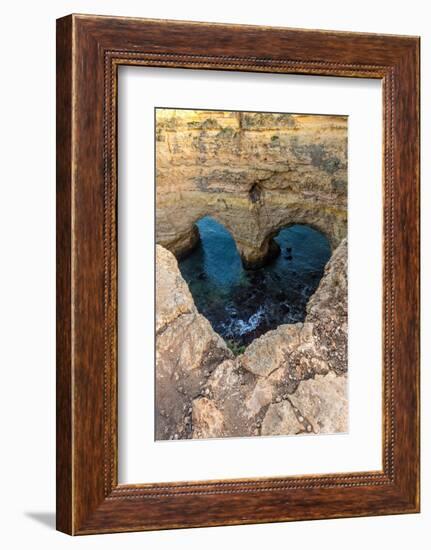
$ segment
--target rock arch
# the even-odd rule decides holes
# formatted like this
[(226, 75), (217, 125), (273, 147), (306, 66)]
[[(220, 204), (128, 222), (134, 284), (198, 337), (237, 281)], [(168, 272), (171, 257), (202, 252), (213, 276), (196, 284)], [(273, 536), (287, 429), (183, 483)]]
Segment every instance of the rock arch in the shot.
[(347, 118), (335, 116), (279, 115), (268, 113), (237, 113), (209, 111), (185, 111), (163, 110), (164, 114), (157, 119), (156, 175), (157, 209), (156, 218), (157, 242), (180, 257), (192, 250), (200, 239), (195, 224), (201, 217), (210, 216), (225, 226), (234, 238), (245, 267), (249, 268), (258, 267), (269, 261), (278, 252), (273, 237), (281, 228), (298, 223), (308, 225), (325, 234), (334, 250), (347, 234)]

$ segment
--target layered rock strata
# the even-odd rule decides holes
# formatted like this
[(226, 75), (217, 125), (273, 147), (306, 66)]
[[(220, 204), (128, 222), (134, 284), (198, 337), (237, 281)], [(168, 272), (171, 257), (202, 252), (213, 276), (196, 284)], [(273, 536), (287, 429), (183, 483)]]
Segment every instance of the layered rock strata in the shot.
[(245, 266), (250, 268), (262, 266), (278, 252), (274, 237), (281, 228), (298, 223), (310, 225), (326, 235), (334, 250), (347, 234), (347, 117), (286, 114), (156, 109), (156, 144), (157, 242), (179, 257), (190, 252), (199, 240), (194, 223), (209, 214), (225, 226), (232, 235)]
[(240, 356), (234, 357), (221, 337), (216, 334), (206, 319), (198, 313), (187, 285), (180, 275), (175, 257), (162, 246), (157, 246), (156, 257), (157, 274), (156, 319), (156, 439), (210, 438), (261, 435), (284, 435), (346, 432), (347, 427), (347, 243), (343, 238), (327, 264), (324, 275), (317, 290), (308, 303), (305, 323), (283, 325), (253, 341)]

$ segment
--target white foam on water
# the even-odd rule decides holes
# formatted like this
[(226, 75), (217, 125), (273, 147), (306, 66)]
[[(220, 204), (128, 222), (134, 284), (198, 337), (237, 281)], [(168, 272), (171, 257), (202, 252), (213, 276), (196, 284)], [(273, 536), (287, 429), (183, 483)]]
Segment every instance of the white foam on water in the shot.
[(240, 319), (235, 319), (230, 321), (229, 323), (223, 324), (223, 327), (226, 331), (226, 336), (242, 336), (251, 332), (254, 331), (265, 317), (265, 307), (260, 305), (259, 309), (246, 320)]

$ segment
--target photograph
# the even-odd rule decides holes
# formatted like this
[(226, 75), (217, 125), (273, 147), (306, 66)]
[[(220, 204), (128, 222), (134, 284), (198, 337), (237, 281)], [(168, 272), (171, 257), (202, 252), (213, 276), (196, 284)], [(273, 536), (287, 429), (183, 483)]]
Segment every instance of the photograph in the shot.
[(348, 433), (348, 206), (348, 116), (327, 114), (262, 112), (155, 107), (155, 266), (156, 319), (155, 334), (155, 440), (170, 440)]
[(426, 152), (431, 150), (431, 28), (427, 2), (390, 0), (282, 2), (87, 0), (57, 0), (53, 2), (9, 2), (3, 4), (2, 152), (1, 278), (2, 366), (1, 540), (3, 549), (102, 550), (261, 550), (283, 547), (305, 550), (365, 550), (381, 546), (393, 550), (422, 550), (428, 546), (431, 517), (430, 435), (431, 337), (431, 232), (431, 169)]

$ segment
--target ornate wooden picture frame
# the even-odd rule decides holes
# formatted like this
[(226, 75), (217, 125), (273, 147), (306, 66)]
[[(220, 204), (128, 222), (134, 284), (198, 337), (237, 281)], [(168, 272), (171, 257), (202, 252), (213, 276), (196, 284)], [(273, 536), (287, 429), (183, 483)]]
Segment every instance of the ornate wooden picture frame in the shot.
[[(419, 512), (419, 39), (414, 37), (107, 17), (72, 15), (57, 20), (57, 529), (69, 534), (81, 534), (284, 521)], [(117, 70), (120, 65), (313, 75), (381, 79), (383, 86), (384, 169), (383, 333), (383, 412), (382, 471), (198, 482), (128, 485), (118, 484), (117, 384)]]

